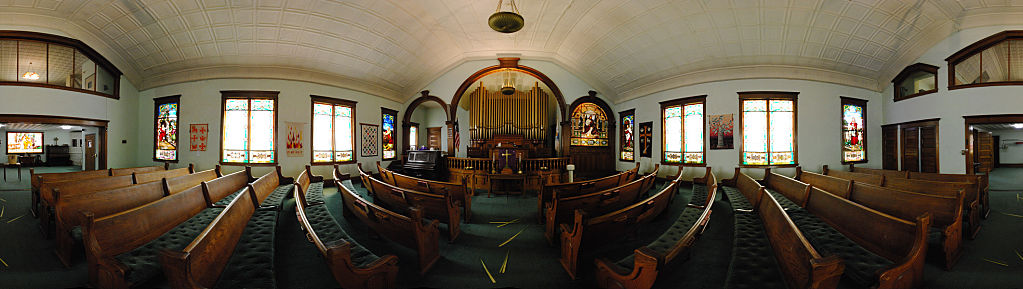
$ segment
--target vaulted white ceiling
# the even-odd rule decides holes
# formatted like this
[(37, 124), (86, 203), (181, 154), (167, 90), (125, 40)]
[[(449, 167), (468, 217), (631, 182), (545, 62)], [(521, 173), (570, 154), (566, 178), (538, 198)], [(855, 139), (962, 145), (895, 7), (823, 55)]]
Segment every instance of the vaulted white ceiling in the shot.
[(410, 98), (441, 74), (464, 61), (496, 57), (500, 53), (517, 53), (528, 59), (548, 60), (563, 66), (612, 99), (620, 101), (679, 86), (717, 80), (766, 77), (818, 80), (881, 91), (894, 75), (930, 47), (959, 29), (1000, 24), (1023, 24), (1023, 0), (725, 0), (516, 0), (527, 25), (520, 31), (509, 35), (491, 31), (485, 22), (497, 6), (497, 0), (83, 0), (0, 0), (0, 24), (40, 27), (62, 31), (89, 44), (113, 60), (140, 89), (186, 81), (216, 78), (280, 78), (316, 82), (345, 87), (397, 100)]

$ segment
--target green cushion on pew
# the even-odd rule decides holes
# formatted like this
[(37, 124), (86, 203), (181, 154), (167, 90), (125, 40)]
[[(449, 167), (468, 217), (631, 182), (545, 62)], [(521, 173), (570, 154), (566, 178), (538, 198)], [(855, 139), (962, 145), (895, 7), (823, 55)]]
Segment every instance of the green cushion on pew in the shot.
[(863, 286), (868, 287), (877, 283), (879, 277), (876, 272), (894, 263), (863, 248), (815, 216), (804, 210), (788, 211), (791, 219), (802, 232), (807, 239), (822, 256), (836, 255), (843, 259), (845, 266), (844, 276)]
[(330, 214), (325, 205), (321, 204), (307, 207), (305, 211), (309, 222), (314, 231), (324, 244), (339, 240), (345, 240), (351, 244), (351, 256), (353, 263), (357, 266), (364, 266), (380, 258), (360, 245), (344, 231)]
[(139, 284), (162, 274), (162, 270), (158, 260), (158, 252), (163, 249), (180, 251), (190, 243), (216, 218), (223, 209), (219, 208), (208, 208), (199, 213), (161, 236), (140, 247), (128, 252), (115, 256), (116, 259), (128, 268), (125, 273), (126, 280), (132, 284)]
[(276, 280), (274, 276), (274, 236), (278, 213), (274, 210), (257, 210), (253, 214), (242, 234), (226, 266), (214, 288), (276, 288)]
[(735, 231), (733, 253), (725, 283), (725, 288), (787, 288), (783, 277), (760, 219), (755, 213), (735, 213)]

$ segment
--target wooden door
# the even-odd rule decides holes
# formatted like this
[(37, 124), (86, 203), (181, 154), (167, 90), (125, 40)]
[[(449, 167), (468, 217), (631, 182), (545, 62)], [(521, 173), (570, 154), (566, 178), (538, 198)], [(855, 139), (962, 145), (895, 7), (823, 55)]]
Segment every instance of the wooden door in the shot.
[(905, 127), (901, 129), (901, 142), (902, 152), (901, 169), (907, 171), (920, 172), (919, 159), (919, 129), (916, 127)]
[(432, 150), (439, 150), (441, 146), (441, 139), (442, 127), (429, 127), (428, 130), (428, 147)]
[(939, 172), (938, 154), (938, 141), (937, 126), (927, 126), (925, 127), (920, 127), (919, 129), (920, 137), (919, 135), (920, 147), (919, 155), (920, 163), (920, 172), (937, 173)]
[(977, 173), (986, 173), (991, 171), (994, 166), (994, 157), (993, 138), (991, 132), (978, 132), (977, 137), (976, 162), (980, 163), (979, 170)]
[(890, 170), (898, 170), (898, 154), (899, 156), (898, 147), (899, 144), (898, 139), (898, 126), (886, 126), (882, 128), (882, 137), (883, 169)]
[(85, 137), (85, 170), (96, 170), (96, 134), (86, 134)]

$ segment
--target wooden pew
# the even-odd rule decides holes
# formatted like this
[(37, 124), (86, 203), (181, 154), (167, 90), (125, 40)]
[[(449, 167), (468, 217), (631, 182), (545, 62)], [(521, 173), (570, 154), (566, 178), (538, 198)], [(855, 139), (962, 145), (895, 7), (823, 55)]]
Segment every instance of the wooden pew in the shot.
[(888, 170), (867, 168), (850, 165), (850, 172), (863, 173), (881, 175), (886, 177), (884, 178), (908, 178), (909, 172), (907, 171)]
[(66, 198), (69, 196), (129, 186), (134, 184), (132, 176), (101, 177), (86, 179), (72, 180), (50, 183), (45, 183), (40, 194), (40, 199), (38, 216), (40, 221), (39, 226), (44, 236), (48, 238), (53, 236), (55, 229), (55, 209), (54, 205), (62, 198)]
[(83, 229), (83, 233), (89, 270), (89, 281), (91, 286), (102, 288), (128, 288), (146, 281), (159, 273), (159, 269), (142, 267), (134, 269), (117, 259), (120, 254), (135, 250), (142, 250), (138, 255), (130, 255), (152, 263), (157, 262), (158, 254), (153, 247), (158, 248), (184, 246), (198, 234), (200, 229), (207, 224), (221, 211), (217, 208), (207, 210), (201, 187), (193, 187), (187, 190), (130, 210), (97, 219), (93, 213), (85, 212), (86, 224)]
[(981, 225), (981, 215), (979, 205), (979, 201), (976, 195), (971, 195), (971, 188), (974, 186), (968, 183), (956, 182), (946, 182), (915, 179), (908, 179), (892, 178), (885, 181), (884, 187), (913, 192), (934, 195), (949, 197), (955, 197), (962, 193), (964, 200), (962, 212), (966, 215), (966, 221), (969, 225), (966, 232), (967, 237), (974, 239), (979, 232)]
[(825, 175), (853, 181), (855, 182), (868, 184), (876, 186), (882, 186), (885, 178), (884, 175), (864, 173), (851, 172), (836, 170), (829, 169), (828, 165), (823, 165), (822, 173), (821, 174)]
[(312, 174), (310, 165), (306, 165), (305, 168), (294, 181), (296, 185), (300, 185), (305, 191), (301, 192), (305, 194), (307, 201), (310, 205), (314, 205), (323, 204), (325, 201), (322, 191), (324, 185), (322, 176), (317, 176)]
[(453, 195), (442, 195), (401, 188), (388, 184), (373, 177), (363, 171), (360, 163), (359, 170), (362, 183), (374, 198), (374, 202), (379, 201), (387, 208), (404, 213), (408, 208), (419, 208), (427, 218), (438, 220), (448, 225), (448, 233), (449, 242), (454, 242), (460, 234), (460, 210), (457, 205)]
[[(940, 230), (942, 234), (941, 247), (945, 257), (945, 270), (950, 270), (958, 260), (962, 253), (962, 212), (963, 195), (959, 194), (955, 197), (932, 195), (900, 190), (888, 187), (884, 187), (852, 181), (851, 189), (847, 199), (853, 202), (904, 220), (913, 219), (926, 213), (930, 214), (932, 218), (931, 226)], [(799, 176), (821, 175), (796, 169)], [(769, 179), (790, 179), (784, 176), (768, 173)], [(822, 178), (807, 178), (813, 180)], [(817, 186), (812, 181), (810, 185)]]
[(351, 190), (340, 181), (336, 181), (343, 200), (346, 215), (351, 215), (356, 217), (374, 231), (388, 239), (415, 250), (418, 254), (419, 274), (424, 275), (440, 259), (439, 246), (439, 232), (438, 227), (439, 221), (435, 220), (431, 222), (424, 220), (422, 211), (415, 208), (408, 208), (409, 215), (407, 216), (391, 211), (367, 201)]
[[(398, 270), (398, 258), (393, 255), (378, 256), (367, 250), (348, 236), (328, 212), (325, 205), (307, 205), (304, 192), (300, 189), (300, 185), (296, 185), (293, 194), (296, 201), (296, 216), (308, 240), (314, 244), (326, 261), (334, 278), (343, 288), (356, 289), (385, 289), (394, 288)], [(353, 259), (353, 252), (359, 252), (359, 259)]]
[(466, 178), (462, 179), (461, 184), (457, 183), (436, 181), (417, 178), (396, 173), (381, 166), (379, 160), (376, 165), (383, 181), (398, 187), (411, 189), (419, 191), (445, 195), (452, 194), (458, 206), (463, 208), (463, 218), (466, 223), (470, 222), (471, 215), (472, 193), (467, 185)]
[[(875, 272), (867, 272), (877, 279), (872, 286), (878, 288), (920, 288), (923, 284), (923, 268), (927, 245), (927, 232), (931, 218), (929, 212), (917, 217), (913, 223), (858, 204), (822, 190), (813, 186), (805, 208), (811, 215), (804, 213), (789, 213), (793, 220), (800, 229), (805, 231), (809, 228), (820, 227), (812, 222), (822, 222), (864, 249), (893, 263)], [(810, 240), (815, 247), (823, 247), (828, 250), (827, 246), (833, 244), (823, 244)], [(855, 268), (855, 263), (846, 263), (846, 274)], [(818, 218), (818, 221), (808, 221), (812, 218)]]
[[(720, 188), (725, 191), (732, 206), (734, 211), (739, 212), (753, 212), (759, 203), (761, 195), (755, 192), (762, 186), (758, 182), (740, 171), (740, 168), (736, 167), (732, 178), (722, 180), (720, 184)], [(733, 190), (736, 194), (732, 195), (727, 190)]]
[(165, 163), (160, 166), (154, 166), (136, 167), (130, 168), (110, 169), (109, 176), (116, 176), (131, 175), (135, 173), (146, 173), (159, 171), (164, 170), (170, 170), (170, 163)]
[(232, 202), (194, 239), (183, 250), (163, 248), (160, 252), (159, 258), (164, 274), (172, 288), (210, 288), (214, 286), (227, 265), (230, 258), (258, 204), (251, 186), (234, 198)]
[[(911, 172), (909, 174), (909, 179), (915, 179), (946, 182), (954, 182), (969, 183), (971, 186), (968, 191), (975, 191), (978, 198), (978, 208), (982, 208), (980, 215), (986, 219), (990, 212), (989, 199), (989, 188), (988, 175), (976, 175), (954, 174), (926, 173)], [(969, 193), (966, 195), (971, 195), (975, 193)], [(970, 200), (968, 196), (966, 200)]]
[[(245, 188), (251, 176), (251, 170), (248, 166), (245, 171), (239, 171), (201, 184), (204, 199), (209, 207), (226, 207), (226, 203), (231, 200)], [(224, 202), (225, 199), (229, 201)]]
[[(666, 267), (679, 257), (688, 258), (692, 246), (705, 229), (711, 213), (711, 205), (715, 200), (718, 185), (717, 180), (712, 171), (708, 168), (704, 177), (694, 179), (694, 183), (701, 182), (708, 186), (705, 198), (706, 202), (703, 206), (688, 204), (672, 226), (656, 240), (649, 244), (635, 250), (633, 254), (615, 262), (602, 258), (595, 259), (597, 285), (601, 288), (651, 288), (660, 272), (666, 271)], [(681, 182), (681, 171), (679, 175), (661, 194), (672, 194), (672, 189), (676, 190)]]
[(845, 268), (843, 261), (836, 255), (825, 256), (817, 251), (810, 243), (789, 217), (775, 198), (764, 190), (761, 190), (761, 199), (757, 211), (771, 246), (773, 252), (786, 283), (791, 288), (836, 288)]
[(183, 191), (187, 189), (201, 185), (201, 182), (212, 180), (219, 177), (219, 165), (217, 168), (193, 174), (166, 179), (161, 182), (154, 182), (80, 194), (74, 194), (60, 198), (55, 206), (55, 233), (56, 244), (55, 253), (65, 266), (71, 266), (71, 257), (77, 237), (74, 231), (85, 223), (83, 212), (87, 211), (98, 217), (103, 217), (128, 210), (160, 199), (165, 196)]
[(545, 219), (545, 236), (552, 246), (556, 241), (558, 230), (562, 224), (569, 223), (577, 210), (589, 215), (598, 215), (617, 210), (637, 202), (654, 184), (659, 165), (656, 165), (654, 171), (650, 174), (624, 185), (582, 195), (575, 195), (564, 198), (558, 197), (558, 191), (552, 196), (553, 202), (546, 207), (544, 213)]
[(44, 183), (51, 183), (72, 180), (76, 180), (110, 176), (110, 169), (58, 173), (48, 173), (36, 174), (33, 167), (30, 171), (30, 178), (32, 199), (31, 202), (30, 210), (33, 216), (38, 216), (38, 207), (40, 200), (40, 193), (43, 189)]
[(165, 170), (146, 172), (135, 172), (131, 174), (134, 179), (136, 184), (139, 184), (151, 182), (157, 182), (165, 178), (171, 178), (191, 174), (195, 172), (194, 168), (194, 164), (189, 164), (187, 168), (182, 168), (169, 170)]
[(582, 195), (624, 185), (635, 180), (640, 165), (638, 162), (635, 168), (620, 173), (605, 177), (596, 179), (568, 183), (552, 184), (545, 184), (540, 191), (537, 204), (538, 220), (542, 224), (545, 220), (543, 211), (553, 200), (555, 192), (559, 192), (561, 196)]
[(830, 176), (804, 171), (800, 167), (796, 167), (796, 172), (795, 179), (811, 185), (822, 190), (835, 195), (847, 200), (852, 189), (852, 181), (847, 179)]

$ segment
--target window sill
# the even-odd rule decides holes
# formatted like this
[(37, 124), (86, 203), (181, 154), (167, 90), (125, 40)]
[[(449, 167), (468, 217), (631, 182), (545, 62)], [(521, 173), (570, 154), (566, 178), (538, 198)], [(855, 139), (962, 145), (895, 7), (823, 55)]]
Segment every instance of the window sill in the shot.
[[(932, 89), (934, 90), (931, 90), (920, 92), (915, 93), (900, 97), (896, 97), (894, 98), (894, 102), (896, 102), (921, 96), (929, 94), (935, 93), (939, 90), (936, 89)], [(952, 89), (951, 86), (950, 89)]]
[(321, 166), (340, 165), (354, 164), (358, 162), (353, 160), (354, 161), (338, 162), (311, 162), (310, 164), (313, 166)]
[(154, 158), (153, 159), (154, 162), (167, 163), (179, 163), (179, 160), (166, 160)]
[(222, 161), (218, 163), (223, 166), (251, 166), (255, 167), (270, 166), (278, 166), (277, 162), (269, 163), (238, 163), (224, 162)]
[(992, 86), (1000, 86), (1019, 85), (1023, 85), (1023, 81), (1000, 81), (998, 82), (994, 82), (974, 83), (968, 84), (952, 85), (948, 86), (948, 90), (951, 90), (967, 88), (981, 87)]
[(741, 168), (782, 168), (797, 167), (800, 165), (797, 163), (793, 164), (777, 165), (749, 165), (739, 164), (738, 166)]

